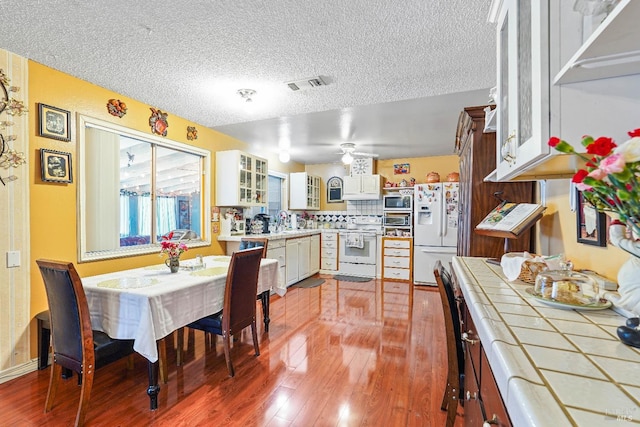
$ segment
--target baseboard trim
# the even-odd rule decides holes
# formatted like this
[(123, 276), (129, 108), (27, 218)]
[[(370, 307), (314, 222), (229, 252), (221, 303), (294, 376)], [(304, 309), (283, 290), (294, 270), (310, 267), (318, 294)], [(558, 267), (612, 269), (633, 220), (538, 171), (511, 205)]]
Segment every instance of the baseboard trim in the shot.
[(38, 359), (32, 359), (31, 361), (24, 364), (13, 367), (4, 371), (0, 371), (0, 384), (14, 379), (32, 372), (37, 370), (38, 366)]

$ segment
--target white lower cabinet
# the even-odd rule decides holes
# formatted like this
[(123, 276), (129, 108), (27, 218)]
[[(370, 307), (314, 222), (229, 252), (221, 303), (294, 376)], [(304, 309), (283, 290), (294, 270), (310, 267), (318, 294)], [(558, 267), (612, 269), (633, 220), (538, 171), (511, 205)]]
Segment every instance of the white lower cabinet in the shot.
[(278, 259), (278, 283), (280, 287), (284, 286), (286, 278), (286, 254), (285, 239), (281, 239), (273, 240), (270, 239), (267, 246), (267, 258), (274, 259)]
[(312, 275), (318, 273), (320, 269), (320, 234), (316, 235), (312, 235), (310, 238), (310, 270), (309, 274)]
[(327, 274), (335, 274), (338, 270), (338, 233), (328, 231), (322, 233), (321, 240), (321, 251), (320, 272)]
[(286, 286), (289, 286), (311, 275), (311, 237), (307, 237), (288, 239), (286, 241)]
[(406, 281), (410, 282), (412, 278), (412, 238), (387, 237), (383, 237), (383, 244), (382, 259), (383, 257), (382, 275), (383, 279), (390, 280)]

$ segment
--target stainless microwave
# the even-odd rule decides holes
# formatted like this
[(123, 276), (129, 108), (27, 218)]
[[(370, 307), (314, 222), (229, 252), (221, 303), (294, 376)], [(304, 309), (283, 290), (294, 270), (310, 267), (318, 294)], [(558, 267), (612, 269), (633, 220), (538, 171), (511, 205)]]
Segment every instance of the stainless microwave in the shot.
[(411, 211), (413, 208), (413, 194), (406, 195), (398, 194), (391, 194), (389, 195), (384, 195), (383, 200), (383, 209), (387, 211)]
[(405, 214), (395, 214), (385, 215), (383, 219), (383, 224), (386, 226), (410, 226), (412, 219), (410, 212)]

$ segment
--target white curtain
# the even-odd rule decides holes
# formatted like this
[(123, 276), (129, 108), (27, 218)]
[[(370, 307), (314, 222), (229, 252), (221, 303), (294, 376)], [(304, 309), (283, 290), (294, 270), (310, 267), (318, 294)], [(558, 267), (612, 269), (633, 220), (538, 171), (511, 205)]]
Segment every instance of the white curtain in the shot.
[(157, 216), (156, 223), (158, 234), (163, 235), (172, 230), (177, 228), (176, 204), (177, 204), (176, 198), (172, 197), (157, 197)]
[(120, 233), (120, 237), (125, 237), (131, 235), (129, 214), (130, 212), (130, 204), (129, 200), (130, 196), (126, 195), (120, 195), (120, 204), (119, 202), (120, 210), (120, 219), (119, 223)]
[(138, 225), (139, 235), (147, 236), (151, 234), (151, 201), (150, 196), (141, 196), (138, 200)]

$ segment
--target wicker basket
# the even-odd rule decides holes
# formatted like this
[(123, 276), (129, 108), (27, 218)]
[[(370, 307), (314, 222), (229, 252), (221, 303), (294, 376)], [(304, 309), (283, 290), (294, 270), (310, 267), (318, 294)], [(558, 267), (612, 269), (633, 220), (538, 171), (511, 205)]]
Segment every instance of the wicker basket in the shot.
[(518, 279), (530, 284), (535, 284), (536, 277), (539, 273), (547, 268), (546, 262), (539, 262), (535, 261), (525, 260), (522, 264), (520, 273)]

